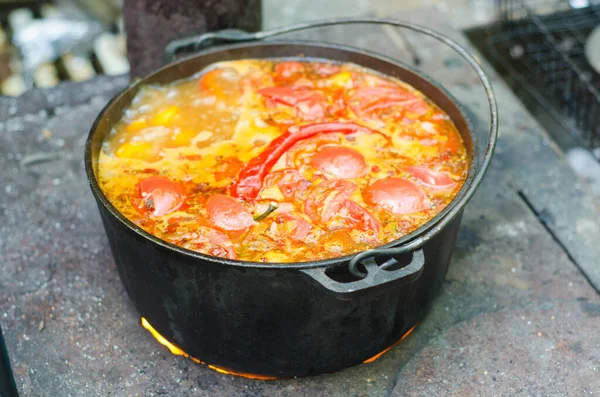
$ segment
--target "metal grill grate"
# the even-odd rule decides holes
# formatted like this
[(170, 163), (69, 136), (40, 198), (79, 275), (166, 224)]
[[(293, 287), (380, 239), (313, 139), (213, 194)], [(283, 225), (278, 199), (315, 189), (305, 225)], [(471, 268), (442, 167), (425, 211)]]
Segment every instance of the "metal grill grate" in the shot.
[(577, 144), (592, 149), (600, 147), (600, 75), (589, 64), (585, 54), (586, 41), (590, 34), (600, 23), (600, 4), (593, 4), (588, 1), (550, 1), (498, 0), (498, 8), (499, 20), (485, 41), (485, 51), (510, 74), (520, 89), (524, 89), (571, 134)]

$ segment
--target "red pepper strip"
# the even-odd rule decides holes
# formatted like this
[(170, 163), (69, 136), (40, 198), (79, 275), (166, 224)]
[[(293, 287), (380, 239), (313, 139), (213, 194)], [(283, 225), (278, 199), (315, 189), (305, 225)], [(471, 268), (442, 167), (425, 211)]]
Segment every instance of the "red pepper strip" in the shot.
[(338, 122), (336, 123), (318, 123), (300, 126), (293, 126), (280, 136), (272, 141), (260, 154), (252, 159), (240, 172), (238, 176), (238, 181), (232, 185), (230, 192), (232, 196), (248, 200), (252, 200), (257, 197), (263, 185), (264, 179), (271, 169), (285, 152), (298, 142), (312, 137), (321, 133), (336, 133), (351, 134), (363, 130), (373, 133), (378, 133), (389, 139), (386, 135), (358, 124), (350, 122)]

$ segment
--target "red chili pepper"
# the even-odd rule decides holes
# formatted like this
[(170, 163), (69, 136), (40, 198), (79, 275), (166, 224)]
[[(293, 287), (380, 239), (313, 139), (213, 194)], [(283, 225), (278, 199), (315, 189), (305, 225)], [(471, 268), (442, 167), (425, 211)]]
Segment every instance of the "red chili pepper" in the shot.
[(259, 155), (255, 157), (240, 171), (237, 182), (231, 188), (231, 194), (232, 196), (249, 200), (255, 199), (262, 188), (264, 179), (271, 169), (285, 152), (298, 142), (312, 137), (321, 133), (336, 133), (351, 134), (363, 130), (375, 133), (380, 133), (355, 123), (349, 122), (333, 122), (331, 123), (318, 123), (300, 126), (293, 126), (280, 136), (272, 141)]

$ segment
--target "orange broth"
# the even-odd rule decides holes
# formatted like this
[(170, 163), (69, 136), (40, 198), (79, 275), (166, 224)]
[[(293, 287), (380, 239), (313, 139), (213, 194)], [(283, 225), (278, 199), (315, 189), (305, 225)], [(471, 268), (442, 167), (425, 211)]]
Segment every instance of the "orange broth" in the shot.
[(300, 262), (336, 257), (379, 246), (408, 234), (438, 214), (456, 195), (467, 177), (469, 161), (464, 144), (454, 124), (444, 112), (418, 91), (406, 84), (352, 64), (334, 64), (297, 60), (238, 60), (216, 64), (192, 78), (161, 86), (146, 86), (139, 93), (105, 141), (100, 155), (98, 169), (100, 186), (112, 204), (130, 220), (148, 232), (175, 245), (215, 256), (258, 262)]

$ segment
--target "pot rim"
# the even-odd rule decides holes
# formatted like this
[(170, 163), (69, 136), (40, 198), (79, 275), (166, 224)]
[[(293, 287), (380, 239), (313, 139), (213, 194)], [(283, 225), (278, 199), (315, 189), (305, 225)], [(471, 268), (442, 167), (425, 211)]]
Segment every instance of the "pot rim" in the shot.
[[(125, 217), (107, 198), (99, 185), (92, 162), (92, 145), (100, 123), (110, 108), (125, 95), (145, 85), (148, 81), (169, 69), (203, 56), (229, 50), (247, 47), (261, 47), (289, 45), (316, 47), (346, 51), (374, 58), (388, 63), (398, 68), (406, 70), (437, 89), (454, 104), (463, 118), (472, 141), (472, 156), (467, 177), (458, 193), (440, 212), (416, 229), (400, 238), (369, 249), (370, 250), (400, 247), (418, 238), (437, 225), (460, 202), (461, 210), (469, 201), (460, 201), (470, 190), (478, 187), (472, 183), (478, 171), (479, 159), (479, 148), (477, 132), (463, 105), (442, 86), (425, 74), (399, 61), (383, 55), (351, 46), (306, 40), (270, 40), (262, 42), (247, 42), (210, 48), (167, 64), (141, 78), (135, 79), (104, 106), (94, 121), (86, 140), (84, 160), (87, 179), (95, 199), (114, 217), (127, 228), (164, 249), (170, 250), (193, 259), (215, 262), (221, 264), (244, 268), (297, 269), (326, 268), (347, 262), (355, 256), (368, 250), (358, 252), (338, 257), (301, 262), (269, 262), (265, 263), (217, 257), (184, 248), (168, 242), (147, 232)], [(308, 60), (323, 60), (341, 62), (333, 59), (304, 57)], [(298, 57), (284, 57), (270, 57), (271, 59), (300, 58)], [(427, 98), (439, 106), (434, 100)], [(378, 73), (381, 72), (365, 67)], [(183, 80), (188, 77), (172, 81)]]

